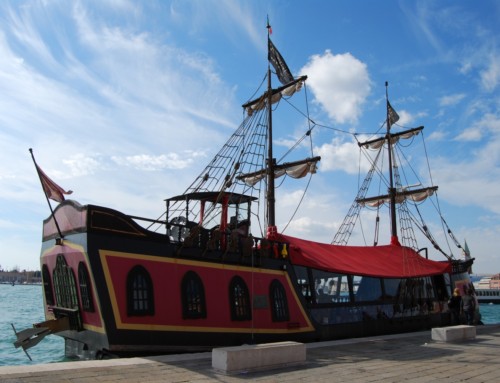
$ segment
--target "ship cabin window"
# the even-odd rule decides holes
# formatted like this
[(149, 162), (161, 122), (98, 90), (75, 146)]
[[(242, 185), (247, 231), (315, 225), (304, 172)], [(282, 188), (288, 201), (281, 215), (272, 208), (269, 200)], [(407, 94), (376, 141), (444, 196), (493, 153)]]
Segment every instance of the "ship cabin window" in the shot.
[(205, 296), (204, 287), (201, 279), (198, 274), (192, 271), (188, 271), (184, 276), (181, 283), (181, 288), (183, 311), (183, 319), (193, 319), (206, 318), (207, 314)]
[[(312, 317), (319, 323), (325, 324), (358, 322), (379, 319), (385, 320), (389, 318), (414, 316), (436, 311), (440, 288), (446, 287), (443, 277), (438, 281), (431, 277), (398, 279), (399, 278), (382, 278), (337, 274), (313, 269), (309, 269), (308, 273), (311, 277), (309, 286), (313, 288), (313, 298), (311, 304)], [(300, 273), (300, 269), (296, 268), (300, 287), (300, 280), (307, 280), (306, 274)]]
[(355, 294), (355, 302), (375, 301), (382, 300), (384, 294), (383, 292), (382, 279), (378, 278), (368, 277), (359, 277), (359, 281), (358, 288)]
[(434, 304), (438, 293), (433, 284), (434, 280), (430, 277), (397, 279), (362, 277), (354, 277), (359, 279), (359, 286), (355, 295), (355, 301), (368, 303), (373, 302), (382, 303), (386, 306), (385, 315), (391, 317), (399, 315), (405, 315), (417, 313), (426, 313), (434, 310)]
[(229, 298), (231, 314), (231, 320), (238, 321), (251, 320), (251, 311), (249, 291), (247, 286), (243, 279), (238, 276), (232, 277), (229, 287)]
[(352, 284), (349, 280), (352, 277), (346, 275), (322, 271), (312, 269), (312, 279), (314, 282), (313, 293), (314, 295), (312, 301), (317, 304), (322, 304), (347, 303), (351, 301), (352, 294), (350, 293)]
[(78, 268), (78, 278), (80, 290), (80, 294), (82, 305), (83, 311), (91, 312), (95, 312), (92, 293), (92, 287), (90, 282), (90, 278), (88, 270), (86, 266), (83, 262), (80, 262)]
[(143, 316), (154, 315), (154, 294), (152, 281), (149, 273), (143, 266), (136, 266), (128, 273), (127, 280), (127, 312), (129, 316)]
[(426, 300), (435, 298), (435, 294), (432, 281), (429, 277), (423, 278), (409, 278), (403, 279), (389, 278), (357, 277), (353, 277), (358, 281), (355, 296), (355, 302), (398, 300), (399, 301), (409, 300), (422, 302)]
[(53, 282), (55, 293), (56, 303), (58, 307), (68, 308), (73, 309), (78, 308), (78, 302), (75, 278), (73, 271), (70, 267), (68, 267), (64, 256), (61, 254), (57, 256), (56, 262), (56, 266), (53, 272)]
[(54, 297), (52, 288), (52, 284), (50, 274), (47, 265), (44, 264), (42, 268), (42, 276), (43, 284), (45, 299), (45, 303), (50, 306), (54, 305)]
[(303, 295), (307, 303), (312, 303), (313, 300), (312, 291), (313, 290), (310, 283), (310, 269), (302, 266), (295, 266), (294, 268), (298, 286), (302, 295)]
[(289, 312), (286, 294), (285, 290), (282, 284), (278, 280), (274, 279), (271, 283), (270, 288), (270, 296), (272, 319), (275, 322), (289, 321)]

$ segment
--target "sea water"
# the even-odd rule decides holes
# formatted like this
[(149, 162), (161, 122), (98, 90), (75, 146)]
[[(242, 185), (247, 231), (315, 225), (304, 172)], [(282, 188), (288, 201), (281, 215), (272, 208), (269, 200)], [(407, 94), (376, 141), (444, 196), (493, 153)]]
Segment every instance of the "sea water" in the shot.
[(43, 289), (41, 285), (20, 285), (0, 284), (0, 366), (6, 366), (48, 363), (64, 361), (64, 342), (62, 338), (52, 335), (46, 337), (37, 345), (27, 350), (28, 353), (32, 359), (32, 362), (21, 348), (15, 348), (13, 343), (17, 340), (11, 324), (13, 324), (16, 330), (20, 331), (27, 328), (32, 328), (33, 324), (44, 321), (43, 296), (42, 298)]
[[(27, 350), (32, 360), (32, 362), (21, 348), (15, 348), (13, 343), (17, 340), (11, 325), (13, 323), (17, 331), (32, 327), (33, 324), (44, 321), (42, 289), (42, 285), (18, 285), (0, 284), (0, 366), (8, 366), (48, 363), (65, 361), (64, 354), (64, 343), (63, 339), (55, 335), (51, 335), (46, 337), (36, 346)], [(483, 324), (495, 324), (500, 323), (500, 305), (481, 304), (480, 308)]]

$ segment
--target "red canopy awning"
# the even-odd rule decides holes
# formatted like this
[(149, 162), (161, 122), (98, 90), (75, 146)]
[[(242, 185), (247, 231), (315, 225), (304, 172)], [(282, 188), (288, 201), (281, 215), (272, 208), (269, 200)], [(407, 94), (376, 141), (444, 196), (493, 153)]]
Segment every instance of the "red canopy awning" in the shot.
[(430, 276), (442, 274), (451, 272), (451, 263), (447, 261), (441, 262), (426, 259), (410, 248), (398, 245), (370, 246), (343, 246), (319, 243), (275, 233), (275, 240), (289, 243), (288, 254), (292, 264), (314, 268), (341, 274), (389, 278), (404, 278)]

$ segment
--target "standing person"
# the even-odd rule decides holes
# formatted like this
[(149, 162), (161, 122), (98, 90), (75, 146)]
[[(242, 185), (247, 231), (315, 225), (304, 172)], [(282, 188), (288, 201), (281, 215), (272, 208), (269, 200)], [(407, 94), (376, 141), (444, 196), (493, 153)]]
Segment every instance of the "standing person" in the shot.
[(471, 284), (470, 284), (471, 294), (474, 299), (475, 306), (475, 310), (473, 322), (474, 325), (483, 325), (483, 323), (481, 320), (480, 306), (474, 286)]
[(459, 325), (460, 323), (460, 315), (462, 299), (460, 293), (459, 288), (455, 288), (452, 296), (449, 300), (448, 303), (448, 307), (451, 313), (451, 321), (452, 325)]
[(475, 298), (471, 295), (471, 291), (469, 288), (465, 289), (465, 294), (462, 298), (461, 307), (461, 312), (465, 313), (466, 324), (469, 325), (473, 325), (475, 310)]

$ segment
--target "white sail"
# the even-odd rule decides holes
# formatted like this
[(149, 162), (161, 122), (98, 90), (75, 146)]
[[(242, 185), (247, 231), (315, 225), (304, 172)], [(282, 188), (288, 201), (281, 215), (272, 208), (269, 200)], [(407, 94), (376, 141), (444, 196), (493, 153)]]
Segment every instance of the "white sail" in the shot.
[[(271, 97), (271, 104), (274, 104), (281, 100), (283, 96), (289, 97), (301, 90), (305, 79), (305, 76), (297, 81), (285, 86), (278, 89), (274, 91)], [(262, 97), (254, 102), (245, 105), (246, 110), (248, 115), (251, 116), (254, 112), (262, 109), (266, 107), (267, 100), (267, 96), (265, 93)]]
[[(419, 202), (423, 201), (434, 194), (438, 187), (434, 185), (434, 187), (425, 188), (412, 191), (404, 191), (396, 194), (395, 199), (396, 204), (401, 204), (406, 200), (410, 200), (414, 202)], [(383, 196), (367, 198), (356, 201), (362, 206), (377, 207), (382, 205), (385, 203), (390, 203), (390, 195), (383, 195)]]
[[(423, 127), (419, 127), (417, 128), (405, 131), (399, 133), (391, 134), (390, 142), (392, 146), (398, 142), (400, 138), (407, 139), (411, 138), (419, 134)], [(387, 141), (387, 137), (385, 136), (379, 138), (362, 143), (359, 144), (359, 146), (365, 146), (371, 149), (377, 150), (381, 148)]]
[[(319, 158), (316, 157), (306, 162), (298, 164), (294, 163), (286, 164), (280, 167), (277, 167), (274, 172), (274, 177), (278, 178), (286, 174), (291, 177), (296, 179), (305, 177), (308, 173), (312, 174), (316, 173), (317, 166), (316, 165)], [(238, 177), (244, 181), (248, 186), (252, 186), (261, 180), (266, 177), (266, 170), (261, 171)]]

